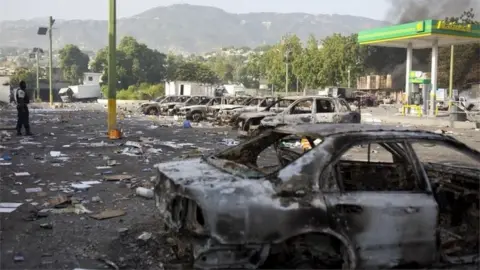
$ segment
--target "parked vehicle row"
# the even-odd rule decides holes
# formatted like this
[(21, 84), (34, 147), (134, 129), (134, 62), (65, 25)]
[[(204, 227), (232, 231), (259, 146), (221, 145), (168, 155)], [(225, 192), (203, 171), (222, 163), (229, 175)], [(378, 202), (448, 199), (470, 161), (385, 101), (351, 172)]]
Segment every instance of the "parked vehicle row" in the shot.
[(269, 97), (218, 97), (196, 96), (170, 96), (160, 98), (152, 102), (143, 104), (140, 107), (143, 113), (156, 115), (160, 114), (171, 115), (179, 115), (196, 122), (209, 119), (222, 123), (228, 123), (234, 128), (238, 128), (240, 136), (253, 136), (266, 129), (273, 128), (283, 125), (290, 124), (311, 123), (309, 124), (326, 123), (360, 123), (361, 119), (360, 113), (351, 109), (349, 105), (345, 99), (325, 96), (294, 96), (281, 98)]

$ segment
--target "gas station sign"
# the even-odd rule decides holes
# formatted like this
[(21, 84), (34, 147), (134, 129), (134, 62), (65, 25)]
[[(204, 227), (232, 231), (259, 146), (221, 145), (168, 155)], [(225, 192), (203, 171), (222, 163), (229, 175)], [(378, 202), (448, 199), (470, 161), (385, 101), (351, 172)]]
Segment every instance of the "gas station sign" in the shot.
[(431, 82), (431, 77), (430, 73), (419, 71), (411, 71), (409, 75), (409, 79), (410, 83), (419, 84), (430, 84)]

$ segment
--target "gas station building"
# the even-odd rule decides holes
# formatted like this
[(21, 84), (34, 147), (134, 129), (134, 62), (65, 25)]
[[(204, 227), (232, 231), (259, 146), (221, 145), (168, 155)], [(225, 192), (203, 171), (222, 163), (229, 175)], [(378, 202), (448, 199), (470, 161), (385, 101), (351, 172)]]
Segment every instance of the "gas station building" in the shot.
[[(454, 24), (439, 20), (423, 20), (409, 23), (367, 30), (363, 31), (358, 34), (358, 40), (360, 45), (380, 46), (387, 47), (406, 48), (406, 71), (405, 94), (405, 102), (407, 106), (415, 103), (415, 100), (422, 100), (422, 114), (434, 116), (436, 103), (435, 94), (438, 88), (437, 80), (438, 60), (438, 48), (442, 46), (446, 46), (477, 43), (480, 42), (480, 25), (466, 24)], [(412, 58), (414, 49), (427, 49), (432, 48), (431, 70), (431, 74), (416, 71), (412, 71)], [(450, 98), (453, 93), (449, 93)]]

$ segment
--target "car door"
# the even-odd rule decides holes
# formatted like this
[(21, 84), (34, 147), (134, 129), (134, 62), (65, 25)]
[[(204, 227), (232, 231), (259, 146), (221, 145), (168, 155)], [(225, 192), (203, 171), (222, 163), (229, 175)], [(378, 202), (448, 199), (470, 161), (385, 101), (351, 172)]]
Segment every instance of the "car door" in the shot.
[[(329, 168), (332, 173), (330, 178), (334, 184), (320, 184), (324, 187), (324, 197), (333, 216), (332, 222), (336, 228), (349, 238), (356, 247), (359, 260), (358, 264), (363, 268), (377, 267), (388, 268), (411, 263), (418, 263), (422, 265), (427, 265), (435, 261), (437, 252), (436, 231), (437, 226), (438, 206), (427, 181), (418, 171), (418, 161), (412, 153), (409, 146), (405, 143), (380, 143), (368, 142), (368, 146), (350, 145), (347, 150), (340, 155), (340, 159), (334, 161)], [(366, 159), (357, 154), (364, 150)], [(372, 156), (376, 156), (379, 160), (372, 160)]]
[(314, 100), (313, 98), (307, 98), (305, 99), (301, 99), (293, 103), (292, 104), (289, 109), (282, 114), (283, 118), (283, 124), (300, 124), (311, 123), (313, 122)]
[(317, 123), (329, 123), (336, 122), (336, 110), (337, 110), (335, 102), (332, 99), (328, 98), (317, 98), (315, 101), (315, 107), (314, 122)]

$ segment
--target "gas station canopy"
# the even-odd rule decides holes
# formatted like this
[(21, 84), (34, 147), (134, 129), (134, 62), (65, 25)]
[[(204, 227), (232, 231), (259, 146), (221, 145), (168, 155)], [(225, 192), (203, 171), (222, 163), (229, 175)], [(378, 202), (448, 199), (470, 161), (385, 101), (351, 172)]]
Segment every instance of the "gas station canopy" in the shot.
[(361, 31), (358, 35), (358, 41), (360, 45), (367, 45), (388, 47), (407, 48), (410, 42), (413, 49), (421, 49), (432, 48), (433, 41), (438, 41), (438, 47), (465, 44), (470, 44), (480, 42), (480, 25), (474, 24), (462, 25), (464, 24), (451, 24), (445, 21), (439, 20), (426, 20), (409, 23)]

